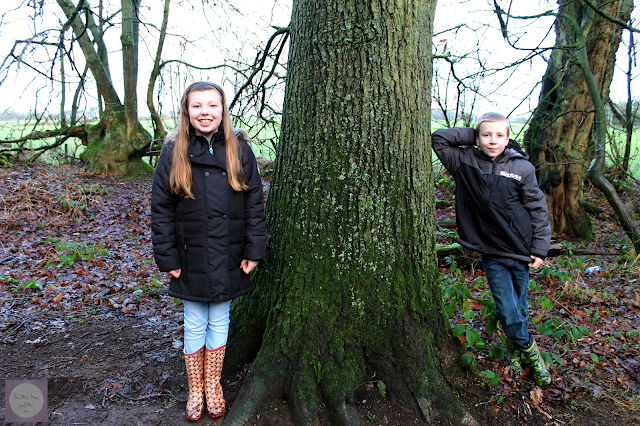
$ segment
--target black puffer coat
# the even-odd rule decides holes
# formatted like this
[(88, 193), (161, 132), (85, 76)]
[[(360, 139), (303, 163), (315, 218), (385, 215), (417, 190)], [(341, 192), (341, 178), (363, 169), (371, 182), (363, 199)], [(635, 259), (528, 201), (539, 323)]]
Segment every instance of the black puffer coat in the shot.
[(544, 195), (537, 185), (534, 166), (528, 161), (528, 155), (521, 151), (516, 141), (510, 141), (503, 153), (493, 161), (473, 144), (476, 144), (474, 128), (437, 129), (432, 135), (432, 145), (438, 157), (454, 178), (456, 183), (456, 218), (460, 244), (466, 248), (482, 253), (507, 257), (531, 263), (531, 255), (544, 259), (550, 247), (551, 230), (548, 220), (548, 211)]
[(262, 184), (255, 157), (247, 143), (240, 140), (245, 183), (250, 189), (236, 193), (229, 185), (226, 170), (226, 156), (222, 131), (214, 135), (213, 156), (204, 137), (192, 135), (187, 154), (191, 161), (193, 199), (178, 196), (170, 190), (169, 180), (174, 144), (170, 142), (165, 144), (159, 159), (154, 177), (151, 204), (151, 222), (154, 257), (159, 269), (164, 272), (181, 268), (181, 276), (177, 279), (171, 277), (169, 295), (186, 300), (211, 303), (225, 302), (250, 291), (249, 275), (245, 274), (240, 267), (242, 259), (258, 261), (264, 259), (267, 237)]

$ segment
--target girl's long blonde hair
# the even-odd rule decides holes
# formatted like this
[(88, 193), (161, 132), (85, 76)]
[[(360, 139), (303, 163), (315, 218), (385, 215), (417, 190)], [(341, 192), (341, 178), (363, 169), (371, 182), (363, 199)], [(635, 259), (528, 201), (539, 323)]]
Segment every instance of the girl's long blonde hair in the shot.
[(174, 141), (174, 147), (169, 181), (171, 190), (178, 195), (190, 198), (195, 198), (191, 192), (192, 175), (190, 161), (187, 156), (188, 147), (190, 140), (189, 130), (191, 125), (188, 111), (190, 93), (196, 91), (216, 90), (220, 94), (223, 107), (223, 113), (219, 129), (224, 132), (224, 143), (226, 154), (226, 165), (229, 184), (236, 192), (248, 189), (244, 181), (243, 170), (241, 165), (242, 155), (238, 138), (234, 132), (223, 88), (216, 84), (208, 82), (196, 82), (187, 87), (181, 98), (180, 107), (181, 111), (179, 124), (166, 138), (168, 142)]

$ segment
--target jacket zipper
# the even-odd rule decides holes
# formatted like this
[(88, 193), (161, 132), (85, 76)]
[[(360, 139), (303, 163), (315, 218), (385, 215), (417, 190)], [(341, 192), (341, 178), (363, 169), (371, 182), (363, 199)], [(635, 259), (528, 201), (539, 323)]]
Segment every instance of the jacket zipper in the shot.
[[(492, 199), (492, 193), (494, 188), (495, 182), (493, 178), (492, 181), (494, 181), (490, 187), (489, 185), (489, 191), (486, 202), (487, 202), (487, 211), (490, 211), (490, 207), (489, 205)], [(487, 222), (487, 226), (485, 228), (485, 240), (489, 241), (491, 232), (490, 228), (490, 224), (491, 223)], [(492, 166), (491, 175), (494, 175), (495, 171), (495, 165), (496, 167), (495, 161), (492, 161)]]

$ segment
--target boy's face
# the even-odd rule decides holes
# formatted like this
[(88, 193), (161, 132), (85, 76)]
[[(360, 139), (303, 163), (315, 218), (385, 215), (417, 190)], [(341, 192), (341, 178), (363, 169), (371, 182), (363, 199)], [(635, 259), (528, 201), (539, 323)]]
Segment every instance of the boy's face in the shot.
[(503, 122), (481, 122), (479, 129), (479, 133), (476, 139), (478, 148), (494, 161), (505, 149), (509, 141), (507, 124)]

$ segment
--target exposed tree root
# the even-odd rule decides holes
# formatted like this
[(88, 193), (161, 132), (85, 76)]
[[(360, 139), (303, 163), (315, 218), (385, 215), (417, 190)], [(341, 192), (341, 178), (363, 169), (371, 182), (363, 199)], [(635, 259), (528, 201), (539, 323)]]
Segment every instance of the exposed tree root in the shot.
[(348, 402), (343, 398), (334, 398), (328, 401), (334, 415), (336, 424), (340, 426), (360, 426), (361, 422), (355, 408), (354, 404)]
[(267, 360), (259, 354), (241, 389), (228, 414), (223, 423), (224, 426), (243, 426), (254, 415), (272, 393), (281, 387), (282, 374), (280, 369), (281, 365), (275, 365), (271, 359)]
[(296, 425), (303, 426), (313, 426), (316, 424), (317, 410), (317, 387), (313, 376), (308, 368), (300, 371), (296, 374), (291, 384), (291, 389), (288, 390), (290, 406)]
[[(224, 423), (225, 426), (240, 426), (251, 420), (268, 398), (277, 397), (286, 398), (295, 424), (301, 426), (313, 426), (317, 424), (317, 405), (321, 389), (324, 400), (332, 412), (333, 419), (332, 423), (341, 426), (359, 426), (361, 422), (354, 403), (354, 391), (341, 374), (341, 367), (333, 359), (325, 359), (325, 367), (299, 359), (296, 363), (284, 356), (276, 349), (267, 344), (258, 355)], [(361, 361), (368, 371), (373, 371), (374, 381), (383, 381), (390, 397), (421, 414), (428, 424), (440, 424), (478, 426), (477, 422), (460, 402), (445, 380), (438, 366), (424, 360), (429, 358), (426, 348), (424, 356), (416, 355), (415, 351), (400, 347), (393, 353), (370, 353)]]

